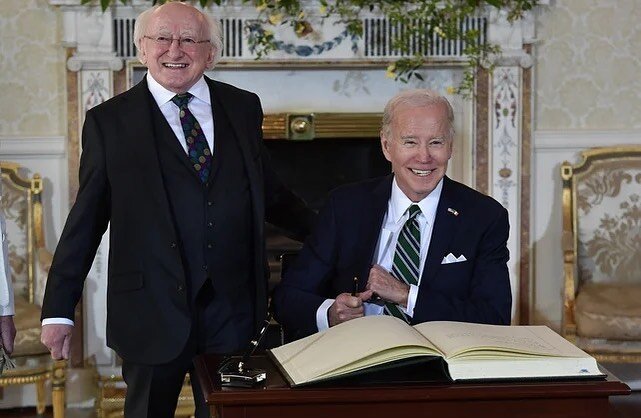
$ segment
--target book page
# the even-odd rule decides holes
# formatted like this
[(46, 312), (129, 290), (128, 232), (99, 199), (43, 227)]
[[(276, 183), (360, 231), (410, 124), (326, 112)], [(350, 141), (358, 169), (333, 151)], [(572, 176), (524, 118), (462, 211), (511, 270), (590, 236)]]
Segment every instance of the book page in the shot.
[(384, 316), (368, 316), (349, 321), (299, 340), (271, 350), (272, 354), (297, 384), (332, 375), (336, 373), (360, 369), (389, 361), (421, 354), (440, 355), (435, 347), (413, 328), (398, 318)]
[(519, 357), (553, 356), (562, 357), (591, 357), (547, 327), (543, 326), (505, 326), (439, 321), (417, 324), (415, 328), (433, 343), (441, 352), (445, 353), (447, 359), (468, 357), (472, 358), (487, 359), (506, 357), (514, 358)]

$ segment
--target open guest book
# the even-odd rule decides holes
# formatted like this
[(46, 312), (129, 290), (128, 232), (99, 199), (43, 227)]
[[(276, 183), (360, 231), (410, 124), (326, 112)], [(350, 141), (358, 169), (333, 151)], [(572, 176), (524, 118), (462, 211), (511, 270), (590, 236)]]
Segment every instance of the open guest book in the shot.
[(362, 372), (364, 377), (368, 373), (428, 361), (440, 365), (447, 378), (453, 381), (484, 380), (506, 380), (592, 378), (604, 377), (595, 359), (569, 342), (546, 326), (503, 326), (441, 321), (427, 322), (412, 326), (395, 317), (382, 315), (364, 317), (352, 320), (274, 349), (268, 350), (268, 354), (283, 373), (291, 386), (299, 386), (351, 376)]

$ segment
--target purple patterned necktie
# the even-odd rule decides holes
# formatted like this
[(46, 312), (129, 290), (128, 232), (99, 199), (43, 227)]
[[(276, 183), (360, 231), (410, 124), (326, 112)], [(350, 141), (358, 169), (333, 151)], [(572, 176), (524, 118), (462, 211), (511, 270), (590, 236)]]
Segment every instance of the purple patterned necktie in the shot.
[(170, 100), (179, 107), (180, 113), (180, 119), (187, 145), (189, 158), (201, 181), (205, 183), (208, 179), (211, 168), (212, 155), (205, 136), (200, 125), (194, 116), (188, 108), (188, 104), (193, 95), (189, 93), (183, 93), (175, 96)]

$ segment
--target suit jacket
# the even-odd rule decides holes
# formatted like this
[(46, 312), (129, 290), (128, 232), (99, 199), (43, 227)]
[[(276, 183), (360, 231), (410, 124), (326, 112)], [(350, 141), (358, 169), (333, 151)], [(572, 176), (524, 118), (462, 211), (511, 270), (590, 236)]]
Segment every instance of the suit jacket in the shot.
[[(107, 310), (108, 345), (129, 361), (150, 364), (167, 363), (179, 354), (189, 336), (191, 321), (189, 293), (184, 290), (187, 279), (180, 254), (176, 248), (177, 236), (159, 162), (152, 111), (159, 111), (145, 79), (130, 90), (109, 100), (87, 112), (82, 135), (83, 151), (80, 162), (78, 195), (68, 217), (50, 269), (42, 311), (42, 318), (59, 317), (73, 318), (75, 306), (81, 296), (84, 280), (89, 270), (102, 235), (110, 223)], [(250, 189), (253, 224), (254, 257), (247, 262), (253, 265), (255, 280), (255, 327), (265, 318), (267, 299), (266, 261), (264, 238), (264, 218), (290, 231), (299, 239), (305, 236), (313, 218), (303, 203), (284, 187), (273, 171), (262, 143), (262, 111), (258, 97), (252, 93), (206, 78), (212, 98), (221, 102), (237, 139)]]
[[(509, 230), (507, 211), (496, 201), (462, 184), (445, 177), (429, 248), (420, 283), (412, 323), (439, 320), (461, 321), (497, 324), (510, 324), (511, 294), (507, 265), (509, 254), (506, 246)], [(352, 291), (354, 275), (360, 278), (361, 291), (366, 285), (391, 192), (392, 175), (336, 189), (332, 194), (326, 206), (321, 212), (315, 230), (304, 246), (297, 259), (285, 273), (282, 281), (275, 290), (273, 303), (277, 319), (289, 333), (298, 337), (317, 332), (316, 311), (325, 299), (335, 297), (340, 293)], [(465, 262), (442, 264), (443, 259), (450, 253), (468, 258)], [(455, 210), (457, 215), (447, 209)]]

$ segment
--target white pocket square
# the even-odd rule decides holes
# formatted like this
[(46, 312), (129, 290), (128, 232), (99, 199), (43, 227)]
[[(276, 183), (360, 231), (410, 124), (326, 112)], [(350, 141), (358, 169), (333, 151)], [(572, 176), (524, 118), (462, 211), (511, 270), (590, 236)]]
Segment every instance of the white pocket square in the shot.
[(458, 258), (451, 253), (450, 253), (445, 257), (444, 257), (441, 264), (449, 264), (454, 263), (463, 262), (467, 260), (465, 256), (461, 254)]

